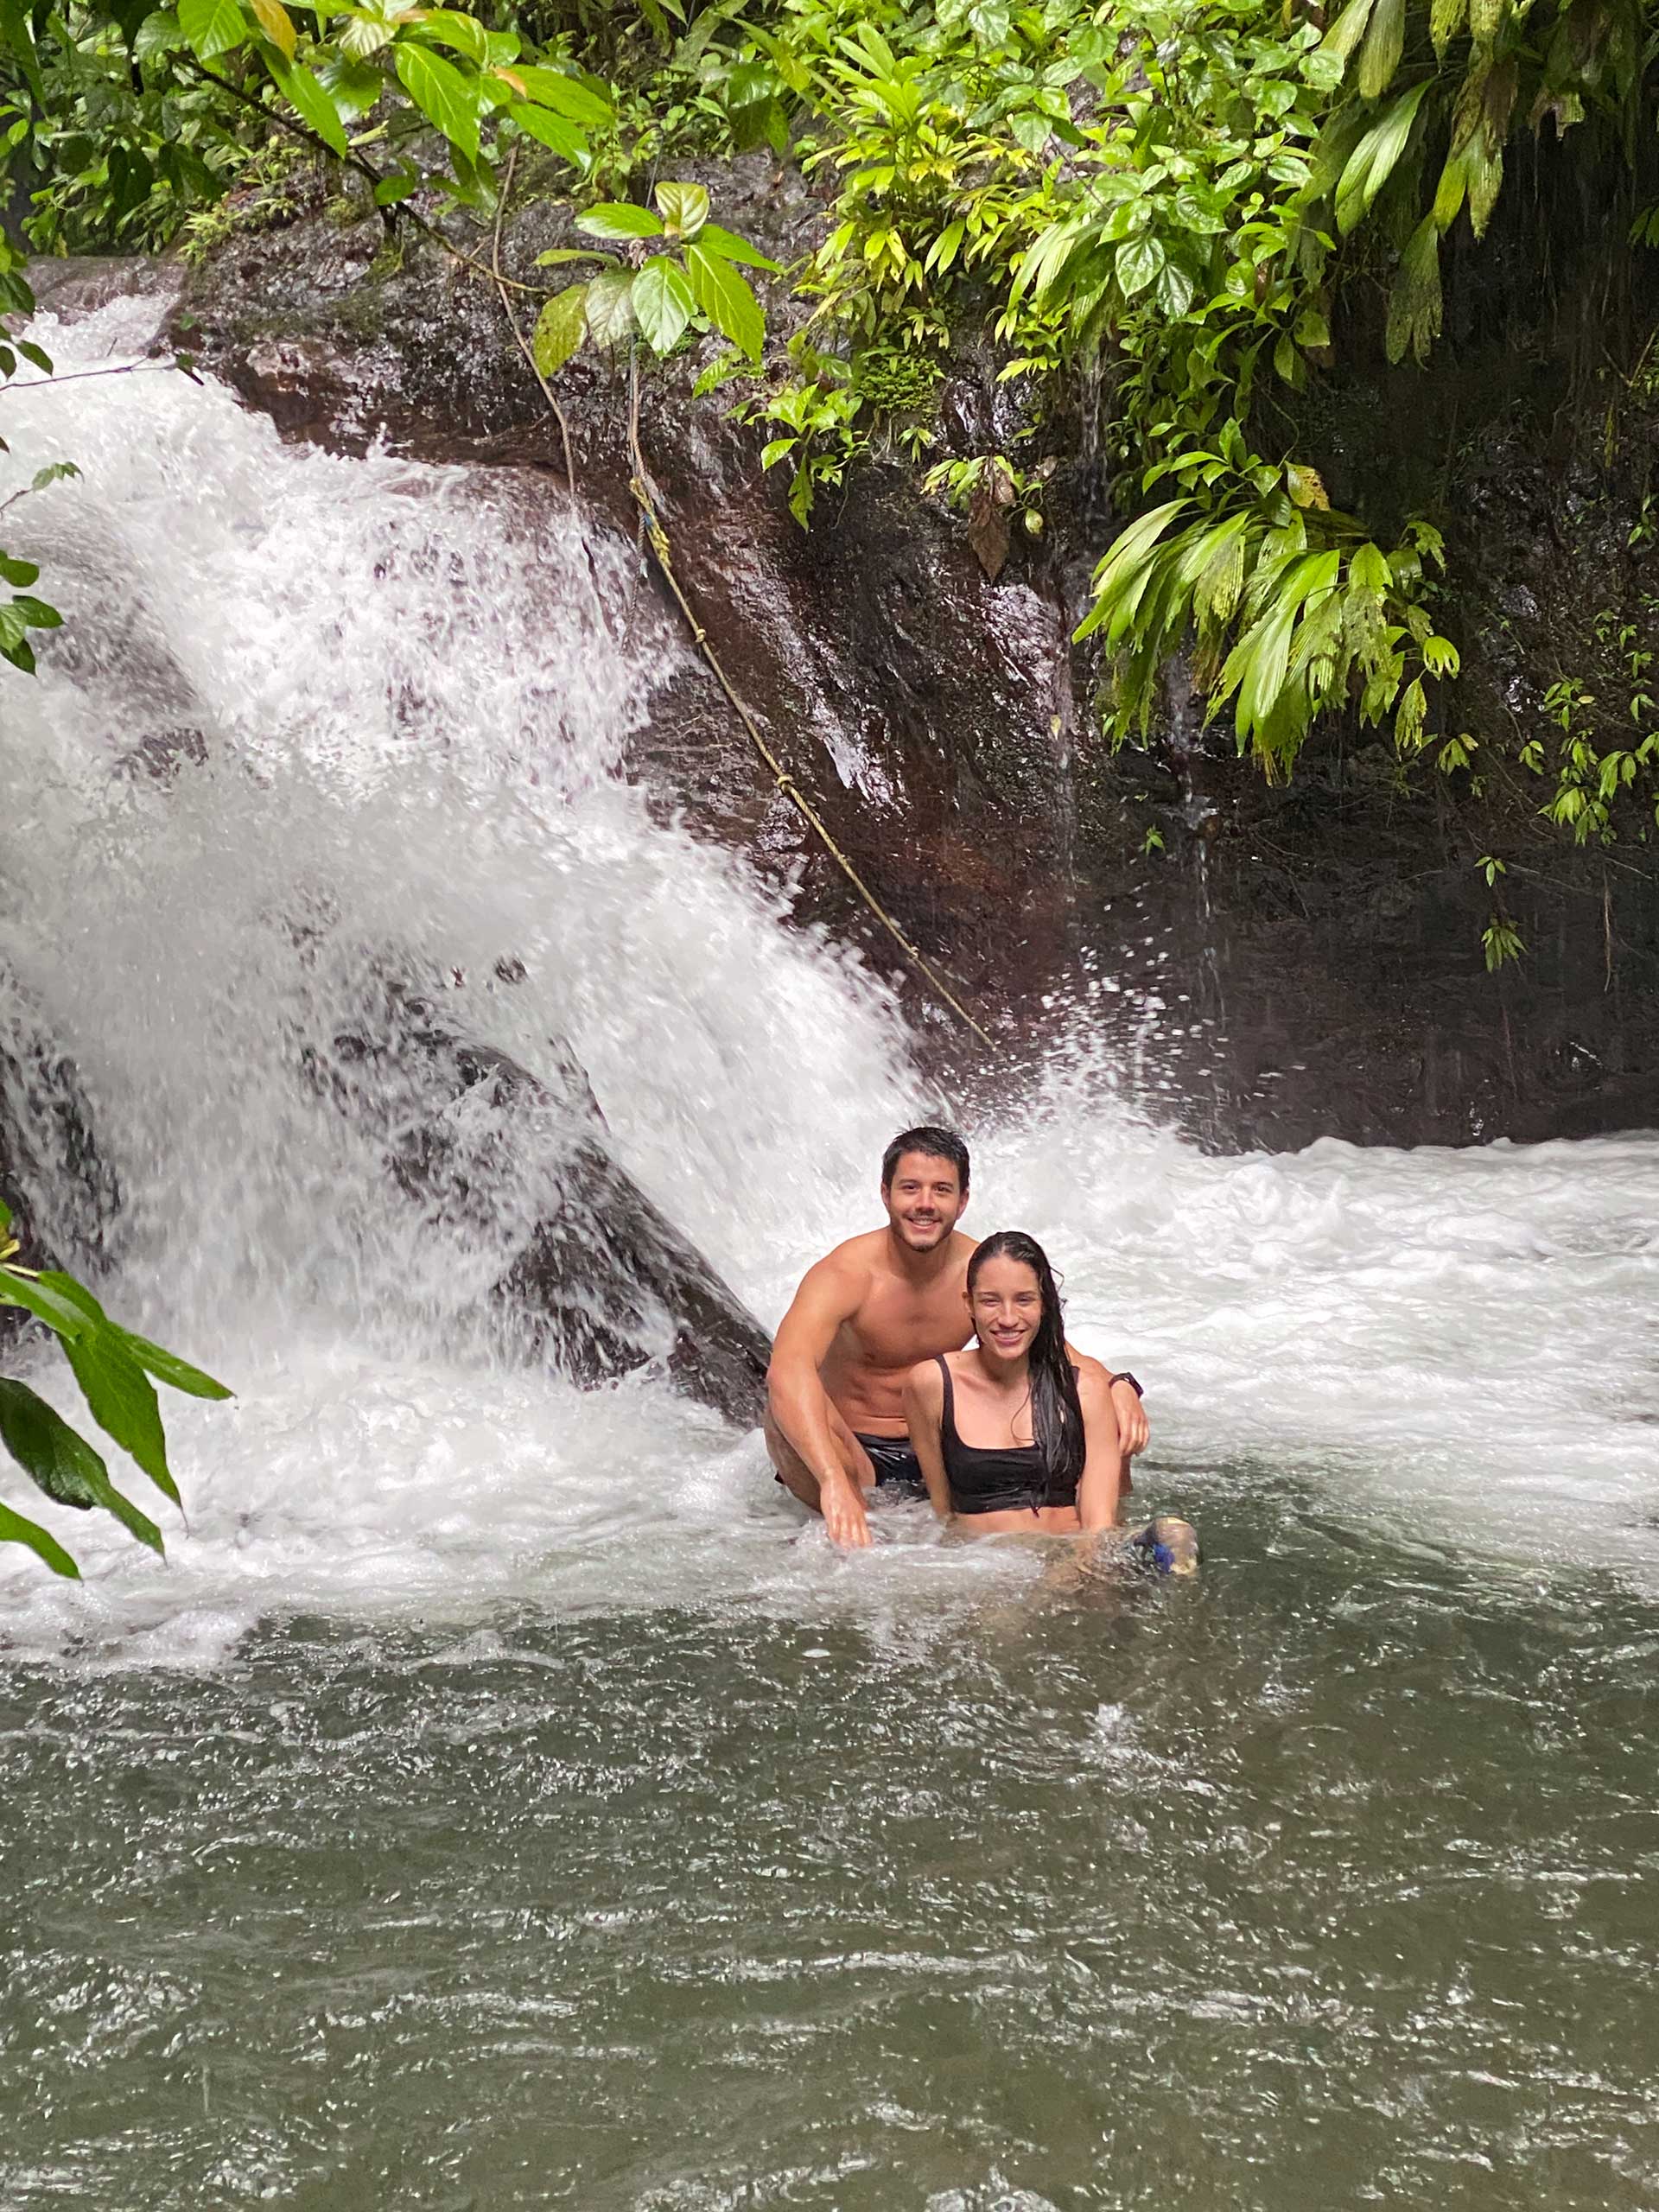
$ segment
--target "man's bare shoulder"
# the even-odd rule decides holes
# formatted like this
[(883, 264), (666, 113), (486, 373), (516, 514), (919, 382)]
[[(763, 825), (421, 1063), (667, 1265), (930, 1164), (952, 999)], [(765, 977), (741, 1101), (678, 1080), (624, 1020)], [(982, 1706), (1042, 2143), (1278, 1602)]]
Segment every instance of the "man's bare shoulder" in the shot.
[(883, 1240), (883, 1232), (871, 1232), (844, 1241), (808, 1269), (800, 1284), (800, 1291), (852, 1297), (855, 1302), (868, 1291)]

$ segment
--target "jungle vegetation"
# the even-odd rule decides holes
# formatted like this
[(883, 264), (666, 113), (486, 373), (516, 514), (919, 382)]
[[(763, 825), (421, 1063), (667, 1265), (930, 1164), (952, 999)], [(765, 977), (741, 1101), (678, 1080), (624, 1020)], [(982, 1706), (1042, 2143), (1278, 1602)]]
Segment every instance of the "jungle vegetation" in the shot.
[[(1389, 731), (1400, 759), (1474, 776), (1498, 735), (1464, 726), (1443, 512), (1342, 512), (1309, 454), (1302, 423), (1360, 331), (1432, 377), (1452, 278), (1486, 236), (1511, 177), (1547, 137), (1599, 196), (1618, 253), (1644, 254), (1659, 240), (1659, 24), (1644, 0), (524, 0), (467, 10), (397, 0), (8, 1), (0, 11), (0, 142), (11, 207), (0, 302), (26, 315), (28, 251), (208, 250), (232, 224), (282, 221), (295, 163), (327, 162), (372, 195), (391, 234), (421, 232), (487, 276), (491, 232), (512, 194), (569, 200), (582, 243), (551, 252), (520, 335), (553, 402), (564, 365), (586, 345), (662, 356), (715, 334), (726, 347), (702, 382), (725, 384), (804, 527), (872, 451), (909, 454), (934, 492), (984, 533), (1041, 532), (1054, 423), (1085, 393), (1104, 417), (1113, 499), (1083, 634), (1099, 641), (1102, 726), (1116, 742), (1145, 738), (1171, 656), (1185, 652), (1198, 692), (1270, 778), (1285, 778), (1320, 719), (1344, 715)], [(1659, 715), (1641, 680), (1642, 626), (1606, 610), (1636, 674), (1613, 702), (1568, 671), (1541, 723), (1510, 744), (1546, 818), (1577, 843), (1645, 835), (1659, 817)], [(719, 164), (756, 151), (811, 180), (824, 200), (821, 235), (786, 270), (719, 220)], [(936, 398), (954, 352), (988, 342), (1026, 429), (997, 454), (937, 454)], [(28, 630), (53, 620), (27, 559), (4, 555), (0, 652), (28, 667)], [(1494, 964), (1516, 948), (1498, 910), (1487, 944)], [(1627, 389), (1651, 373), (1650, 351), (1625, 366)]]

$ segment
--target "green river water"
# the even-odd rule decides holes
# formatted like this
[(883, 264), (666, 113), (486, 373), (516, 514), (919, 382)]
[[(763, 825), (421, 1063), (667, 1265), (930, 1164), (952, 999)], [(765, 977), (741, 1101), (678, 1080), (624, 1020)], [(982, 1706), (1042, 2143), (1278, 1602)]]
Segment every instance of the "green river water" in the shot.
[(957, 1602), (802, 1619), (740, 1603), (555, 1618), (517, 1607), (465, 1627), (270, 1621), (207, 1674), (10, 1667), (1, 1678), (7, 1827), (1, 2056), (13, 2113), (0, 2152), (0, 2201), (12, 2212), (75, 2203), (113, 2212), (274, 2203), (308, 2212), (576, 2205), (594, 2212), (788, 2206), (953, 2212), (1175, 2204), (1294, 2212), (1371, 2204), (1648, 2212), (1659, 2200), (1657, 1606), (1588, 1572), (1474, 1566), (1443, 1526), (1410, 1550), (1327, 1519), (1297, 1486), (1238, 1465), (1203, 1476), (1211, 1560), (1202, 1582), (1065, 1599), (1004, 1583)]

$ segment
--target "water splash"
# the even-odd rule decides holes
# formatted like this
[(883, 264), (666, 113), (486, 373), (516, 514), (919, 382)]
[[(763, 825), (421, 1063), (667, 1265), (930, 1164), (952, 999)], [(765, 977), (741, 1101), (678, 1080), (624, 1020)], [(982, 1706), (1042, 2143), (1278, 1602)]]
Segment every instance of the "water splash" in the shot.
[[(238, 1386), (234, 1408), (171, 1408), (192, 1528), (162, 1566), (96, 1522), (47, 1512), (78, 1547), (89, 1584), (66, 1590), (21, 1555), (0, 1554), (8, 1634), (48, 1648), (86, 1637), (135, 1656), (212, 1655), (264, 1611), (475, 1612), (500, 1602), (665, 1605), (727, 1592), (790, 1605), (907, 1609), (1004, 1586), (1025, 1569), (1005, 1555), (937, 1551), (925, 1520), (905, 1516), (855, 1575), (775, 1501), (758, 1446), (648, 1379), (595, 1395), (493, 1363), (471, 1318), (507, 1252), (558, 1186), (559, 1128), (504, 1170), (486, 1235), (435, 1219), (389, 1185), (380, 1144), (303, 1077), (350, 1035), (385, 1023), (387, 969), (413, 976), (467, 1033), (545, 1071), (568, 1042), (586, 1071), (625, 1165), (769, 1323), (810, 1258), (871, 1219), (881, 1144), (925, 1104), (887, 995), (822, 938), (779, 927), (783, 903), (737, 860), (658, 817), (626, 774), (629, 743), (680, 649), (639, 594), (636, 562), (517, 475), (293, 450), (219, 389), (153, 374), (11, 396), (14, 473), (68, 454), (86, 472), (21, 511), (69, 624), (34, 685), (10, 685), (0, 959), (15, 1005), (73, 1058), (122, 1207), (114, 1231), (115, 1304)], [(1027, 1225), (1047, 1241), (1068, 1279), (1074, 1336), (1149, 1382), (1162, 1463), (1141, 1490), (1201, 1514), (1209, 1471), (1255, 1456), (1301, 1471), (1331, 1510), (1510, 1554), (1655, 1563), (1650, 1307), (1659, 1147), (1649, 1140), (1411, 1156), (1325, 1144), (1296, 1159), (1206, 1160), (1128, 1109), (1084, 992), (1073, 1038), (1032, 1084), (993, 1090), (981, 1115), (973, 1226)], [(142, 348), (147, 307), (124, 301), (45, 340), (62, 363), (88, 365)], [(1138, 1002), (1146, 1052), (1181, 1024), (1174, 985)]]

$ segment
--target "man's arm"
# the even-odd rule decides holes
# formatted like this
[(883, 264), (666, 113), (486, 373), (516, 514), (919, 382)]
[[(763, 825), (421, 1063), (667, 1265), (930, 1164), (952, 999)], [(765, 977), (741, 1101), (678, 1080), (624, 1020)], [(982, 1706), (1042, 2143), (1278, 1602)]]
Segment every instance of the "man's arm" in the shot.
[(1077, 1502), (1080, 1522), (1085, 1533), (1112, 1528), (1117, 1517), (1124, 1450), (1116, 1405), (1117, 1393), (1111, 1388), (1108, 1371), (1092, 1358), (1077, 1361), (1078, 1392), (1084, 1427), (1085, 1461), (1079, 1484)]
[(840, 1327), (856, 1312), (864, 1287), (857, 1271), (833, 1254), (808, 1271), (776, 1335), (768, 1370), (768, 1403), (773, 1421), (819, 1484), (819, 1506), (832, 1541), (860, 1547), (869, 1542), (868, 1519), (861, 1497), (849, 1475), (831, 1428), (830, 1402), (819, 1373)]
[[(1129, 1457), (1138, 1456), (1145, 1448), (1149, 1438), (1149, 1425), (1140, 1395), (1132, 1382), (1110, 1370), (1103, 1370), (1109, 1382), (1112, 1408), (1116, 1415), (1122, 1453)], [(1077, 1366), (1100, 1365), (1067, 1342), (1064, 1349)]]

